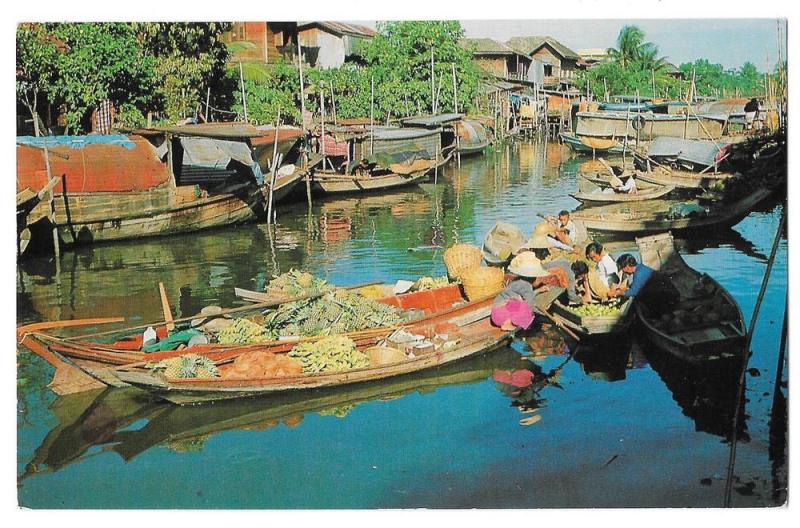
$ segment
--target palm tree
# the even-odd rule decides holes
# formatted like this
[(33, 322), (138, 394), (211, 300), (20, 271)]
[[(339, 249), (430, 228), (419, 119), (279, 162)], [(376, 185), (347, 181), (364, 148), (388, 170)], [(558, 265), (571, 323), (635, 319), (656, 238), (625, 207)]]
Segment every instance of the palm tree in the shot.
[(609, 48), (607, 52), (610, 58), (618, 63), (623, 69), (638, 61), (644, 66), (644, 69), (661, 69), (664, 64), (664, 58), (657, 57), (658, 53), (658, 48), (654, 43), (644, 41), (644, 33), (638, 26), (626, 25), (621, 29), (616, 42), (616, 48)]

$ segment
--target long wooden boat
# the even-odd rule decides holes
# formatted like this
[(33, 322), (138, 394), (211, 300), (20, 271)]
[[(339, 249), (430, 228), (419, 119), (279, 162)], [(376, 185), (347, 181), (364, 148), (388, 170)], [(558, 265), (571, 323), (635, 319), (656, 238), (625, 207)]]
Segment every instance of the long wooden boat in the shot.
[[(418, 351), (415, 355), (387, 364), (330, 373), (306, 374), (298, 376), (271, 378), (232, 378), (224, 377), (203, 379), (193, 378), (188, 379), (166, 378), (159, 374), (154, 374), (142, 368), (118, 369), (113, 373), (124, 382), (152, 393), (157, 397), (179, 404), (247, 397), (346, 385), (379, 380), (435, 368), (501, 347), (511, 339), (513, 333), (505, 332), (493, 326), (489, 320), (493, 299), (489, 298), (482, 301), (472, 303), (404, 327), (409, 332), (431, 339), (443, 332), (452, 346), (443, 345), (438, 350)], [(389, 339), (394, 330), (389, 330), (357, 343), (357, 347), (362, 351)]]
[(590, 339), (596, 339), (606, 337), (612, 337), (627, 332), (630, 328), (634, 318), (634, 313), (632, 309), (633, 299), (625, 299), (619, 306), (619, 312), (611, 315), (580, 316), (556, 299), (550, 307), (550, 311), (561, 319), (563, 324), (578, 334), (581, 338)]
[[(610, 189), (610, 176), (606, 173), (593, 173), (589, 174), (579, 173), (578, 192), (569, 195), (582, 202), (616, 203), (621, 202), (635, 202), (656, 199), (665, 196), (674, 190), (673, 186), (655, 184), (647, 182), (642, 182), (635, 174), (637, 193), (603, 192)], [(588, 190), (582, 184), (582, 180), (592, 184)]]
[(637, 179), (654, 184), (682, 189), (707, 189), (713, 187), (718, 183), (724, 181), (733, 175), (728, 172), (707, 172), (701, 173), (675, 169), (669, 169), (662, 167), (654, 167), (649, 171), (637, 171)]
[(715, 139), (723, 135), (724, 122), (713, 116), (685, 116), (664, 114), (625, 112), (597, 111), (599, 112), (577, 112), (576, 132), (577, 136), (585, 136), (611, 138), (638, 138), (645, 141), (650, 141), (660, 136), (693, 139), (697, 138), (706, 139), (710, 136)]
[[(52, 333), (53, 329), (75, 326), (89, 326), (104, 323), (125, 322), (119, 317), (90, 320), (45, 322), (17, 327), (17, 342), (51, 364), (56, 369), (49, 387), (58, 394), (66, 394), (112, 386), (125, 386), (112, 373), (113, 369), (120, 366), (160, 360), (191, 352), (205, 355), (216, 361), (234, 357), (244, 350), (259, 350), (268, 349), (278, 352), (285, 352), (291, 349), (299, 340), (284, 340), (254, 345), (229, 345), (214, 343), (194, 346), (183, 350), (146, 353), (142, 351), (142, 332), (150, 325), (163, 337), (167, 332), (166, 324), (161, 322), (97, 333), (87, 337), (60, 337)], [(431, 290), (395, 295), (388, 291), (377, 301), (406, 310), (411, 310), (423, 314), (416, 320), (421, 323), (437, 314), (447, 313), (460, 307), (472, 305), (463, 296), (457, 283)], [(260, 296), (259, 303), (229, 310), (243, 316), (299, 298), (291, 299), (282, 298), (266, 299)], [(349, 334), (358, 343), (383, 333), (385, 329), (380, 328)], [(175, 321), (191, 320), (192, 316)]]
[[(24, 223), (31, 228), (53, 221), (63, 245), (108, 241), (180, 233), (242, 222), (262, 216), (267, 208), (270, 173), (264, 174), (257, 160), (259, 152), (275, 141), (275, 133), (261, 132), (251, 125), (199, 129), (183, 127), (142, 130), (138, 134), (105, 136), (71, 136), (17, 139), (17, 192), (28, 189), (36, 193), (47, 186), (47, 165), (57, 183), (53, 186), (52, 215), (50, 200), (41, 200), (26, 213)], [(300, 181), (304, 173), (300, 167), (287, 165), (288, 171), (279, 173), (273, 189), (273, 201), (281, 201)], [(279, 131), (279, 142), (295, 144), (300, 136), (294, 132)], [(193, 143), (194, 160), (181, 141), (194, 139), (208, 144)], [(255, 172), (263, 180), (259, 185)]]
[(675, 249), (671, 233), (663, 233), (636, 239), (642, 262), (657, 271), (660, 277), (673, 286), (678, 296), (668, 301), (665, 296), (659, 296), (658, 301), (648, 305), (644, 298), (636, 303), (636, 313), (648, 338), (658, 347), (684, 360), (693, 361), (730, 357), (741, 354), (746, 334), (745, 324), (741, 310), (735, 300), (716, 280), (689, 267)]
[(590, 137), (583, 137), (563, 132), (558, 135), (562, 143), (568, 145), (574, 152), (585, 154), (622, 154), (624, 150), (624, 146), (617, 139), (609, 139)]
[(692, 230), (723, 229), (736, 224), (749, 214), (753, 207), (770, 195), (772, 191), (767, 189), (758, 189), (751, 194), (735, 202), (713, 204), (707, 207), (707, 215), (673, 219), (668, 218), (668, 213), (672, 207), (683, 204), (700, 205), (699, 200), (653, 200), (623, 204), (597, 206), (579, 210), (572, 213), (572, 219), (582, 221), (588, 230), (605, 232), (652, 233), (671, 230), (675, 231)]
[(423, 169), (406, 174), (387, 173), (379, 175), (351, 176), (323, 171), (315, 171), (311, 180), (312, 190), (322, 195), (352, 193), (378, 192), (399, 187), (414, 185), (426, 179), (431, 167), (426, 165)]

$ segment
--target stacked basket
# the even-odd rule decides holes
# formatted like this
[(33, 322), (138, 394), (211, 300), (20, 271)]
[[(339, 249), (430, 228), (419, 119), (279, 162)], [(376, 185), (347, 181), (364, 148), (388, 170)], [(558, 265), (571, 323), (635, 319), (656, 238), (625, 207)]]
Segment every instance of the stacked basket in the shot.
[(504, 273), (502, 268), (492, 267), (481, 267), (481, 252), (479, 248), (466, 244), (457, 244), (445, 251), (444, 259), (449, 275), (452, 279), (459, 279), (463, 286), (467, 299), (471, 301), (496, 295), (503, 289), (504, 281)]

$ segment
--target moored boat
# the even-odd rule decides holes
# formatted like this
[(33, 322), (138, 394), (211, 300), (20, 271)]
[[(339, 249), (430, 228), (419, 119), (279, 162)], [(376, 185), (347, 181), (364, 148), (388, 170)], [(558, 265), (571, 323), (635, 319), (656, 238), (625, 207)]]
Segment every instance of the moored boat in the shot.
[[(622, 204), (601, 205), (575, 211), (571, 214), (573, 219), (582, 221), (588, 230), (604, 232), (651, 233), (666, 231), (721, 229), (729, 228), (743, 219), (759, 203), (770, 195), (772, 191), (767, 189), (758, 189), (740, 200), (728, 203), (716, 203), (709, 206), (702, 206), (698, 200), (668, 200), (660, 199)], [(679, 211), (689, 209), (693, 212), (687, 215)]]
[(455, 130), (458, 136), (456, 153), (463, 155), (481, 154), (489, 144), (489, 135), (483, 124), (476, 120), (466, 118), (457, 122), (455, 126)]
[[(259, 164), (258, 153), (274, 143), (275, 134), (244, 124), (200, 125), (141, 130), (129, 135), (17, 138), (17, 192), (27, 189), (37, 194), (48, 185), (48, 164), (53, 186), (52, 215), (50, 200), (42, 199), (25, 213), (24, 223), (33, 230), (38, 224), (54, 222), (60, 241), (67, 245), (173, 234), (238, 223), (258, 218), (267, 210), (271, 172)], [(287, 195), (302, 177), (304, 171), (287, 157), (286, 165), (277, 170), (272, 200), (278, 201)], [(278, 141), (288, 145), (287, 151), (299, 141), (299, 132), (280, 130)]]
[(578, 183), (578, 191), (569, 195), (580, 201), (585, 202), (614, 203), (619, 202), (635, 202), (655, 199), (665, 196), (674, 190), (674, 186), (659, 185), (640, 181), (637, 174), (632, 174), (636, 181), (637, 193), (616, 192), (611, 187), (609, 173), (592, 173), (588, 174), (580, 173)]
[[(113, 373), (124, 382), (147, 391), (158, 397), (177, 404), (185, 404), (272, 394), (347, 385), (385, 379), (435, 368), (472, 356), (478, 355), (500, 347), (510, 340), (513, 334), (493, 327), (489, 319), (493, 299), (489, 298), (460, 307), (404, 327), (405, 332), (415, 335), (419, 335), (432, 342), (440, 341), (440, 345), (408, 355), (401, 348), (389, 347), (394, 353), (395, 357), (384, 364), (370, 362), (369, 366), (334, 372), (304, 373), (300, 375), (263, 378), (257, 377), (231, 378), (224, 376), (216, 378), (168, 378), (142, 368), (118, 369)], [(358, 342), (357, 346), (360, 351), (365, 351), (384, 343), (390, 343), (396, 330), (392, 329)]]
[(714, 116), (657, 114), (650, 112), (641, 112), (600, 111), (596, 112), (577, 112), (576, 132), (577, 136), (586, 136), (608, 138), (637, 138), (642, 141), (649, 141), (661, 136), (692, 139), (697, 138), (719, 138), (723, 135), (724, 121), (717, 120)]
[(656, 270), (659, 281), (669, 285), (670, 293), (642, 297), (636, 304), (636, 313), (648, 338), (658, 347), (684, 360), (693, 361), (731, 357), (741, 353), (746, 331), (742, 313), (736, 301), (716, 280), (689, 267), (675, 248), (671, 233), (662, 233), (657, 235), (636, 239), (642, 263)]
[(618, 139), (590, 137), (584, 137), (562, 132), (559, 135), (561, 142), (572, 148), (575, 152), (593, 154), (622, 154), (624, 150), (624, 146)]

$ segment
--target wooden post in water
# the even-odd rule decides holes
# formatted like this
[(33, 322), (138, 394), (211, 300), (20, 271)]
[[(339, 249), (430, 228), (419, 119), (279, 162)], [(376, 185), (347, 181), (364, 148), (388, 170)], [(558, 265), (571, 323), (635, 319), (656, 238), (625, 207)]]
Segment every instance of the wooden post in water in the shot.
[(249, 122), (248, 117), (247, 111), (246, 96), (243, 77), (243, 73), (242, 64), (240, 60), (239, 64), (240, 78), (240, 83), (242, 99), (244, 118), (245, 122)]
[[(325, 145), (326, 147), (325, 130), (325, 115), (324, 92), (324, 88), (322, 87), (322, 83), (320, 83), (320, 89), (319, 100), (321, 115), (321, 145), (322, 165), (323, 171), (325, 167), (326, 157), (326, 152)], [(328, 160), (330, 166), (333, 168), (332, 162)]]
[[(305, 122), (305, 106), (304, 83), (302, 51), (302, 45), (298, 38), (298, 64), (299, 72), (300, 92), (301, 114), (301, 125), (303, 132), (304, 140), (308, 140)], [(311, 189), (311, 183), (307, 160), (308, 160), (307, 143), (306, 145), (306, 151), (303, 156), (307, 199), (309, 215), (310, 215), (312, 206)]]
[[(52, 236), (54, 247), (54, 252), (56, 268), (56, 273), (60, 276), (60, 248), (57, 224), (56, 221), (54, 193), (54, 188), (51, 186), (47, 194), (49, 206), (48, 211), (49, 219), (52, 224)], [(45, 137), (43, 150), (44, 154), (48, 184), (52, 178), (51, 165), (49, 159), (48, 141)], [(62, 194), (66, 190), (62, 188)], [(64, 194), (65, 202), (67, 198)], [(38, 115), (35, 119), (38, 121)], [(63, 180), (62, 185), (63, 188)]]
[(277, 152), (279, 137), (279, 131), (281, 114), (281, 110), (279, 106), (276, 122), (273, 151), (271, 172), (269, 190), (269, 197), (267, 217), (267, 224), (272, 224), (272, 218), (274, 194), (274, 188), (276, 181), (277, 163), (278, 165), (277, 156)]
[(370, 155), (374, 154), (373, 153), (374, 143), (374, 75), (371, 78), (371, 94), (370, 117)]
[[(458, 114), (457, 82), (456, 81), (455, 65), (456, 64), (452, 63), (453, 93), (453, 105), (454, 113)], [(458, 166), (460, 167), (461, 160), (460, 143), (460, 137), (458, 127), (458, 123), (454, 127), (455, 131), (456, 147), (456, 157)]]

